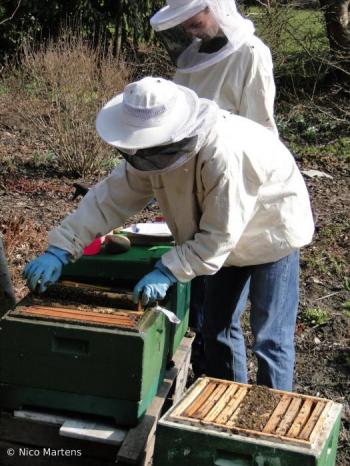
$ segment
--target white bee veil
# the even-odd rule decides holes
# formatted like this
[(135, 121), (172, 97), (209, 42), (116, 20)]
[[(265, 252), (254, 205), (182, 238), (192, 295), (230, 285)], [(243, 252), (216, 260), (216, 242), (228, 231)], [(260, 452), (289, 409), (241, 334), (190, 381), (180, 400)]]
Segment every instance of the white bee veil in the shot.
[[(252, 22), (241, 15), (238, 11), (234, 0), (167, 0), (167, 5), (157, 12), (151, 19), (151, 24), (180, 72), (187, 73), (202, 70), (222, 60), (240, 48), (254, 33), (254, 26)], [(190, 38), (181, 24), (208, 8), (219, 28), (219, 35), (205, 45), (199, 37)]]

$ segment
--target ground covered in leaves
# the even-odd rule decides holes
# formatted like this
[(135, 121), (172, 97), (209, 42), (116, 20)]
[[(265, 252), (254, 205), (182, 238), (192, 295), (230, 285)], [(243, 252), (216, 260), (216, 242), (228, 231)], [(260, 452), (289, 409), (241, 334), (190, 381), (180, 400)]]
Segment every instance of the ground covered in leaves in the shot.
[[(301, 257), (301, 285), (300, 308), (296, 336), (297, 359), (295, 377), (295, 392), (324, 397), (343, 404), (342, 427), (339, 443), (337, 466), (347, 466), (350, 462), (350, 413), (348, 395), (350, 387), (349, 317), (350, 312), (349, 231), (349, 156), (340, 156), (334, 151), (328, 151), (326, 143), (323, 148), (305, 152), (302, 157), (298, 157), (298, 164), (303, 171), (313, 169), (326, 173), (327, 177), (305, 177), (311, 195), (316, 224), (315, 239), (311, 245), (303, 249)], [(16, 118), (12, 118), (8, 96), (0, 96), (0, 105), (5, 111), (0, 118), (0, 230), (5, 242), (7, 256), (17, 298), (22, 298), (28, 291), (21, 277), (21, 271), (27, 262), (47, 247), (47, 232), (78, 205), (79, 199), (73, 199), (75, 179), (64, 177), (64, 170), (53, 170), (48, 160), (35, 155), (43, 153), (38, 141), (32, 141), (27, 131)], [(160, 213), (152, 206), (133, 220), (147, 220)], [(255, 361), (250, 354), (250, 380), (254, 381)], [(87, 184), (94, 184), (98, 178), (80, 180)], [(251, 341), (248, 326), (247, 337)]]

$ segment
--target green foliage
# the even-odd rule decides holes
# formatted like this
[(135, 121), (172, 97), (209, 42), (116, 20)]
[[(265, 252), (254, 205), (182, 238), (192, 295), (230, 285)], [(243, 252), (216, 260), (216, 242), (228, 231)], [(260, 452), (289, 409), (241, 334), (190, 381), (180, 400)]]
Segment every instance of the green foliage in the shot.
[(350, 279), (349, 277), (345, 277), (344, 280), (344, 288), (346, 291), (350, 291)]
[(51, 165), (56, 161), (57, 157), (55, 153), (51, 150), (43, 150), (45, 151), (36, 150), (33, 155), (33, 163), (35, 167), (38, 167)]
[(6, 94), (8, 94), (10, 91), (9, 87), (4, 83), (2, 84), (0, 84), (0, 96)]
[[(288, 142), (289, 146), (294, 149), (293, 144), (301, 146), (304, 158), (309, 154), (318, 153), (320, 156), (328, 154), (332, 154), (343, 157), (345, 159), (349, 157), (350, 153), (350, 139), (348, 135), (348, 100), (340, 96), (333, 99), (326, 92), (321, 94), (319, 98), (315, 97), (313, 100), (308, 97), (307, 93), (300, 91), (300, 95), (288, 95), (286, 100), (280, 95), (276, 106), (277, 124), (281, 138)], [(307, 106), (304, 102), (308, 100)]]
[(301, 312), (301, 319), (305, 322), (309, 324), (316, 325), (321, 325), (325, 323), (329, 320), (329, 316), (327, 312), (319, 307), (314, 307), (316, 308), (308, 308)]
[(336, 145), (336, 151), (338, 155), (339, 156), (345, 159), (349, 159), (350, 157), (350, 137), (341, 137), (337, 140)]

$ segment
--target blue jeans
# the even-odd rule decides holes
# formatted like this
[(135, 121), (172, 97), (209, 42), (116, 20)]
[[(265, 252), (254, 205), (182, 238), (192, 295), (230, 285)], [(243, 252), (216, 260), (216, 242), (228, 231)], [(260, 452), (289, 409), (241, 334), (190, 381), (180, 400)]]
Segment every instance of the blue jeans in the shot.
[(240, 324), (240, 317), (245, 307), (248, 295), (251, 301), (250, 324), (254, 339), (253, 348), (258, 364), (257, 383), (282, 390), (292, 390), (295, 354), (294, 338), (299, 292), (299, 252), (297, 251), (275, 262), (247, 267), (223, 267), (214, 275), (207, 278), (207, 289), (204, 307), (204, 318), (202, 332), (204, 340), (207, 376), (247, 383), (247, 369), (244, 337)]
[(204, 313), (203, 310), (206, 290), (207, 276), (197, 276), (191, 282), (191, 295), (190, 302), (189, 325), (196, 335), (192, 344), (191, 358), (192, 368), (195, 375), (200, 376), (204, 373), (206, 373), (206, 369), (204, 349), (204, 343), (202, 333)]

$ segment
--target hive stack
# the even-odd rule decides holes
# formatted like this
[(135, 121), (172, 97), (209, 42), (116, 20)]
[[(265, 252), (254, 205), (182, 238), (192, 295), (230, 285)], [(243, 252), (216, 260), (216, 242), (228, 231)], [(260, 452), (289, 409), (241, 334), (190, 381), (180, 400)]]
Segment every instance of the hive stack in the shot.
[(189, 284), (176, 284), (171, 287), (162, 306), (176, 315), (182, 322), (176, 326), (155, 308), (137, 310), (132, 300), (132, 291), (136, 282), (153, 269), (154, 264), (169, 247), (133, 247), (128, 252), (117, 255), (107, 255), (102, 252), (98, 256), (84, 257), (64, 268), (61, 283), (51, 287), (42, 295), (29, 295), (13, 309), (7, 312), (0, 320), (0, 408), (8, 410), (25, 408), (50, 409), (112, 417), (121, 425), (134, 425), (147, 409), (162, 382), (168, 361), (174, 354), (187, 330), (189, 307)]

